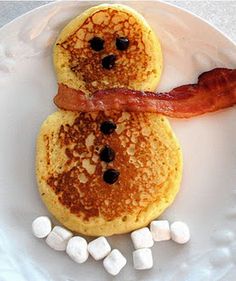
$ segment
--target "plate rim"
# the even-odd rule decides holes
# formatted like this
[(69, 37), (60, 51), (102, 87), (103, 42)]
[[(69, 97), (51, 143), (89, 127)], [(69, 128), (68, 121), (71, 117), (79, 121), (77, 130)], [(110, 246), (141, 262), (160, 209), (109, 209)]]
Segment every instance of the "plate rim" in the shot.
[[(185, 8), (177, 6), (176, 5), (172, 3), (168, 3), (163, 0), (145, 0), (145, 2), (156, 2), (168, 7), (168, 6), (176, 9), (186, 13), (210, 26), (213, 29), (222, 35), (236, 47), (236, 42), (212, 23), (198, 15), (197, 15), (191, 11), (190, 11)], [(46, 7), (59, 5), (64, 2), (68, 2), (66, 1), (61, 0), (57, 1), (53, 1), (35, 8), (24, 13), (13, 19), (9, 22), (5, 24), (0, 28), (0, 32), (4, 31), (5, 28), (8, 28), (8, 26), (13, 24), (19, 20), (30, 14), (32, 14)], [(132, 1), (126, 0), (117, 1), (115, 0), (109, 0), (108, 3), (113, 3), (120, 2), (124, 4), (128, 2), (139, 2), (139, 0), (130, 0)], [(105, 2), (102, 0), (81, 0), (79, 1), (69, 1), (72, 2), (78, 2), (76, 3), (85, 2), (101, 2), (97, 5), (99, 5)]]

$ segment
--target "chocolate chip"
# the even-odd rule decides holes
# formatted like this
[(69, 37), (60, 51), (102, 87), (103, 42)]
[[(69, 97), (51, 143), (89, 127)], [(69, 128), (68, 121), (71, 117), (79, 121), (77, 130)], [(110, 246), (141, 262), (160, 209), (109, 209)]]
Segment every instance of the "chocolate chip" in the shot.
[(104, 40), (102, 38), (98, 37), (94, 36), (96, 37), (94, 37), (90, 40), (89, 41), (90, 45), (93, 50), (98, 52), (99, 51), (103, 50), (104, 48)]
[(127, 49), (129, 46), (129, 42), (128, 38), (124, 37), (120, 37), (116, 38), (116, 45), (117, 49), (122, 51)]
[(101, 149), (100, 154), (100, 160), (108, 163), (114, 160), (115, 156), (115, 152), (110, 146), (106, 145)]
[(102, 65), (104, 68), (109, 70), (113, 68), (115, 64), (116, 58), (116, 56), (112, 54), (110, 55), (108, 55), (102, 59)]
[(100, 128), (101, 132), (106, 135), (112, 134), (115, 130), (117, 127), (115, 123), (111, 121), (105, 121), (101, 124)]
[(106, 183), (111, 184), (115, 183), (117, 181), (120, 174), (119, 172), (114, 169), (109, 169), (105, 171), (103, 175), (103, 179)]

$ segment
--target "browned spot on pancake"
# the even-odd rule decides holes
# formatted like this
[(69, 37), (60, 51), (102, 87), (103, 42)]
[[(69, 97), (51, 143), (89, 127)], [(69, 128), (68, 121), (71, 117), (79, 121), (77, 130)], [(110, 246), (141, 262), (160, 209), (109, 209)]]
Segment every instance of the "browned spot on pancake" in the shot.
[(45, 135), (44, 136), (44, 140), (46, 148), (46, 153), (47, 151), (46, 157), (46, 161), (47, 165), (50, 165), (50, 153), (49, 140), (49, 136)]
[[(65, 152), (67, 159), (67, 163), (62, 173), (55, 173), (48, 178), (47, 182), (53, 189), (57, 195), (61, 203), (72, 211), (71, 212), (88, 220), (91, 217), (101, 215), (108, 221), (127, 214), (133, 211), (138, 212), (144, 209), (151, 203), (157, 200), (161, 184), (167, 179), (169, 172), (169, 167), (161, 160), (171, 156), (171, 149), (168, 149), (162, 141), (158, 141), (158, 137), (152, 133), (149, 127), (149, 119), (147, 115), (143, 114), (135, 115), (127, 113), (115, 112), (109, 113), (109, 119), (104, 112), (94, 113), (79, 113), (72, 125), (61, 125), (58, 136), (58, 143)], [(114, 161), (108, 164), (100, 161), (99, 156), (100, 150), (107, 143), (116, 153), (116, 157)], [(108, 168), (112, 168), (116, 169), (120, 172), (120, 176), (118, 180), (115, 184), (111, 185), (105, 183), (102, 178), (103, 171)], [(107, 120), (111, 120), (117, 124), (117, 128), (115, 132), (109, 136), (102, 134), (99, 128), (101, 123)], [(148, 127), (143, 128), (140, 124), (146, 124)], [(155, 165), (158, 169), (152, 167)], [(155, 145), (156, 149), (152, 146)]]
[[(145, 51), (144, 36), (148, 35), (143, 33), (139, 24), (132, 14), (122, 11), (110, 9), (101, 10), (88, 17), (80, 27), (63, 42), (57, 44), (67, 51), (70, 57), (69, 61), (71, 70), (81, 79), (86, 83), (85, 87), (89, 92), (93, 92), (98, 89), (106, 89), (108, 85), (113, 85), (113, 87), (129, 87), (130, 83), (134, 81), (141, 81), (150, 75), (151, 70), (147, 70), (148, 63), (151, 59), (150, 55)], [(114, 54), (117, 58), (115, 67), (110, 70), (104, 69), (101, 64), (102, 58), (110, 54)], [(89, 42), (95, 35), (105, 40), (104, 48), (101, 52), (97, 52), (91, 49)], [(125, 51), (117, 51), (115, 42), (117, 37), (127, 37), (130, 43), (129, 48)]]

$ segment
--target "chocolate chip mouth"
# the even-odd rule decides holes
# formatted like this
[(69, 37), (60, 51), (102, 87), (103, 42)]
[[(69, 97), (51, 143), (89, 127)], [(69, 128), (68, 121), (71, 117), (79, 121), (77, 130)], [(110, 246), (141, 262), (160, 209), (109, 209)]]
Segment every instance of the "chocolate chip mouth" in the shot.
[(103, 68), (110, 70), (111, 69), (115, 66), (116, 56), (117, 55), (111, 54), (106, 56), (102, 59), (102, 64)]

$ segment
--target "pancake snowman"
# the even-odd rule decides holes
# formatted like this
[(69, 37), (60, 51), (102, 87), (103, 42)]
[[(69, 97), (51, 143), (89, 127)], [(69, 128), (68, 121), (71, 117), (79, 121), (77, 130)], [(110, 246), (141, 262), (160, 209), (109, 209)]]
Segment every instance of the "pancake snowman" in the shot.
[[(36, 172), (40, 195), (50, 212), (66, 227), (76, 232), (92, 236), (109, 235), (128, 232), (146, 225), (161, 214), (173, 201), (179, 189), (182, 172), (182, 155), (180, 146), (166, 118), (156, 113), (141, 113), (112, 111), (84, 113), (59, 110), (48, 117), (44, 122), (38, 134), (36, 160)], [(59, 85), (82, 91), (88, 98), (97, 90), (125, 87), (131, 89), (145, 91), (154, 91), (161, 77), (162, 65), (162, 56), (160, 44), (156, 36), (143, 17), (127, 6), (115, 4), (94, 6), (71, 21), (62, 31), (55, 44), (54, 51), (54, 64)]]

